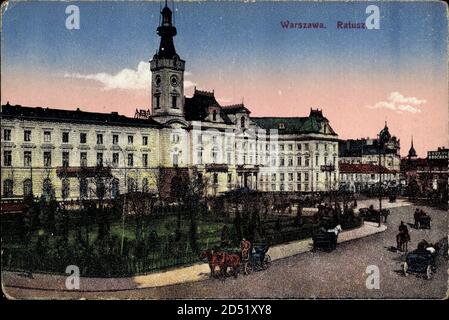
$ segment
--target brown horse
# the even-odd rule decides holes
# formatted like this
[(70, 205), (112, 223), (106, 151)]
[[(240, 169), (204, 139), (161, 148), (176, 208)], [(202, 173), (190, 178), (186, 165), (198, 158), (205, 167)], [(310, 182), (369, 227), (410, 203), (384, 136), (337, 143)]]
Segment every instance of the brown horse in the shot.
[(224, 263), (224, 258), (221, 252), (212, 252), (214, 251), (208, 249), (201, 252), (199, 257), (202, 261), (206, 259), (209, 265), (211, 273), (211, 277), (215, 277), (215, 270), (217, 266), (219, 267), (220, 271), (220, 273), (222, 273), (221, 271), (223, 267)]
[(397, 243), (397, 248), (399, 251), (403, 251), (407, 252), (408, 250), (408, 243), (410, 240), (410, 235), (407, 233), (401, 232), (399, 233), (398, 233), (396, 237)]
[(240, 267), (241, 260), (239, 255), (237, 254), (232, 254), (224, 253), (224, 269), (225, 276), (227, 273), (227, 269), (230, 268), (231, 270), (231, 274), (236, 278), (237, 278)]

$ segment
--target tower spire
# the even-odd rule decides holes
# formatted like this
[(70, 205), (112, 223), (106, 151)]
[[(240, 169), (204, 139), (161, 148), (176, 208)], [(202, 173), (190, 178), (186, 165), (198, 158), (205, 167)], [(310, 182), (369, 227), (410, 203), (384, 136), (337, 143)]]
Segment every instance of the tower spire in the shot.
[(176, 36), (177, 32), (176, 28), (172, 25), (172, 11), (168, 6), (168, 2), (169, 1), (165, 0), (165, 4), (164, 8), (160, 11), (161, 17), (161, 21), (157, 29), (157, 33), (161, 38), (158, 54), (158, 58), (165, 58), (172, 59), (176, 54), (175, 45), (174, 47), (173, 37)]

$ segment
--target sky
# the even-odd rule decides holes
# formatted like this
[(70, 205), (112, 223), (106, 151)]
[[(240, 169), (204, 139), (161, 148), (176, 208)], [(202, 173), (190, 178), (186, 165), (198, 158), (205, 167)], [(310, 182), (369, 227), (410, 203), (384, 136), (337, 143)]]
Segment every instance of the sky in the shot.
[[(419, 156), (426, 156), (426, 152), (448, 144), (447, 13), (445, 4), (437, 2), (327, 2), (261, 2), (169, 2), (169, 6), (174, 9), (175, 23), (178, 33), (174, 40), (177, 53), (186, 61), (185, 94), (191, 96), (195, 88), (212, 91), (222, 105), (244, 102), (254, 116), (308, 116), (311, 107), (321, 109), (341, 139), (375, 137), (387, 121), (390, 132), (401, 140), (401, 155), (407, 155), (412, 135)], [(149, 61), (159, 47), (159, 40), (156, 31), (159, 21), (160, 2), (12, 2), (3, 11), (1, 42), (1, 103), (102, 112), (116, 111), (132, 117), (136, 108), (150, 109), (150, 78)], [(379, 29), (337, 29), (338, 21), (360, 23), (367, 19), (366, 7), (371, 4), (377, 5), (380, 13)], [(66, 29), (67, 5), (77, 5), (80, 15), (79, 29)], [(326, 26), (322, 29), (284, 29), (280, 23), (286, 20), (299, 23), (318, 22)]]

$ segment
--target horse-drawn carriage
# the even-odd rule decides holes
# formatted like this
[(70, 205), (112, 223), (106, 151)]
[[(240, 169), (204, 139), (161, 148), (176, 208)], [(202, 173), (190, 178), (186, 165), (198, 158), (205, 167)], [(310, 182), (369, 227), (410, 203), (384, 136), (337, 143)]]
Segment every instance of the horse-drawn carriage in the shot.
[(403, 270), (405, 277), (410, 273), (418, 273), (426, 275), (426, 279), (430, 280), (433, 274), (436, 270), (436, 262), (437, 252), (422, 251), (422, 253), (416, 250), (407, 254), (406, 260), (403, 264)]
[[(267, 253), (269, 246), (267, 245), (254, 245), (249, 252), (249, 255), (245, 258), (242, 257), (242, 252), (238, 249), (232, 248), (213, 250), (206, 250), (202, 251), (199, 258), (208, 262), (211, 272), (211, 277), (218, 276), (222, 278), (228, 276), (228, 269), (234, 277), (237, 277), (240, 272), (248, 274), (254, 271), (266, 270), (271, 265), (271, 258)], [(215, 272), (218, 267), (218, 274)]]
[(415, 224), (415, 228), (419, 229), (421, 228), (430, 229), (431, 227), (431, 217), (421, 210), (418, 210), (414, 215)]
[(258, 271), (267, 269), (271, 263), (271, 257), (267, 253), (269, 246), (267, 245), (253, 245), (252, 249), (248, 259), (242, 261), (241, 269), (244, 274), (248, 274), (254, 271)]
[(336, 249), (337, 245), (338, 235), (342, 230), (340, 225), (339, 225), (333, 229), (326, 230), (322, 228), (313, 231), (312, 235), (313, 245), (313, 252), (320, 249), (326, 251), (332, 251)]
[(386, 223), (390, 212), (388, 209), (377, 210), (372, 208), (362, 208), (360, 209), (359, 210), (359, 215), (364, 218), (365, 221), (375, 222), (379, 222), (380, 221)]

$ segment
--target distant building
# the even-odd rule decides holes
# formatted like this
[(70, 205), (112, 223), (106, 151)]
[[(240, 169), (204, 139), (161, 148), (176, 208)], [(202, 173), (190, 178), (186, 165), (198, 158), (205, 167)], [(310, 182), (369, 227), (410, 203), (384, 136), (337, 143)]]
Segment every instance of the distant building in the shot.
[(373, 164), (339, 163), (340, 181), (340, 185), (346, 188), (351, 191), (355, 192), (359, 192), (366, 190), (382, 181), (388, 183), (398, 180), (398, 173), (393, 170)]
[(449, 149), (443, 147), (433, 151), (428, 151), (427, 158), (418, 158), (412, 144), (407, 157), (401, 159), (401, 176), (404, 184), (410, 187), (416, 188), (417, 196), (428, 196), (432, 194), (437, 197), (439, 197), (439, 201), (447, 202), (447, 197), (449, 172), (448, 169)]
[[(385, 122), (385, 127), (380, 131), (376, 139), (366, 138), (342, 140), (339, 141), (339, 159), (340, 169), (343, 168), (346, 172), (340, 171), (340, 178), (341, 184), (346, 184), (351, 177), (359, 179), (356, 187), (354, 183), (353, 188), (361, 188), (379, 181), (379, 173), (382, 169), (382, 181), (386, 183), (395, 183), (399, 182), (399, 175), (401, 159), (400, 158), (400, 140), (390, 134), (387, 124)], [(380, 136), (385, 143), (381, 143)]]

